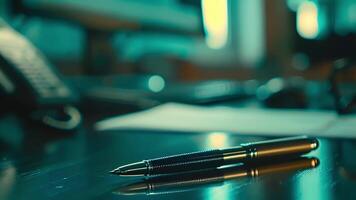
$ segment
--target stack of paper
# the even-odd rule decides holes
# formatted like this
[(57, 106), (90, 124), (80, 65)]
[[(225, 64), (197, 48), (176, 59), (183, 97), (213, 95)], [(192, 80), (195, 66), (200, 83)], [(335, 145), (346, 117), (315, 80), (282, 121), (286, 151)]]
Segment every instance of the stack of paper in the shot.
[(148, 110), (136, 113), (115, 117), (98, 122), (96, 125), (97, 130), (128, 129), (193, 132), (206, 132), (217, 131), (240, 134), (259, 135), (271, 135), (275, 136), (282, 135), (306, 135), (332, 137), (341, 137), (356, 138), (356, 116), (340, 117), (334, 112), (324, 111), (288, 110), (248, 108), (235, 108), (219, 106), (217, 107), (208, 107), (196, 106), (173, 103), (169, 103)]

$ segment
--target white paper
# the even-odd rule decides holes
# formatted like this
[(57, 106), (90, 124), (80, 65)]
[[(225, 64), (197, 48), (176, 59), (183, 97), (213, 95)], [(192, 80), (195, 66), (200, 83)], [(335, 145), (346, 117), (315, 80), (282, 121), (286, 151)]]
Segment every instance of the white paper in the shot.
[(329, 126), (323, 133), (323, 136), (328, 137), (337, 137), (352, 138), (356, 138), (356, 116), (354, 115), (345, 115), (347, 116), (342, 116), (336, 119), (336, 121)]
[(97, 123), (96, 130), (129, 129), (137, 129), (167, 131), (200, 132), (209, 132), (216, 131), (240, 134), (259, 135), (271, 135), (275, 136), (282, 135), (304, 135), (334, 137), (356, 137), (356, 116), (347, 117), (348, 121), (338, 117), (334, 112), (324, 111), (286, 110), (249, 108), (235, 108), (219, 106), (217, 107), (210, 107), (196, 106), (173, 103), (169, 103), (148, 110), (136, 113), (110, 118)]

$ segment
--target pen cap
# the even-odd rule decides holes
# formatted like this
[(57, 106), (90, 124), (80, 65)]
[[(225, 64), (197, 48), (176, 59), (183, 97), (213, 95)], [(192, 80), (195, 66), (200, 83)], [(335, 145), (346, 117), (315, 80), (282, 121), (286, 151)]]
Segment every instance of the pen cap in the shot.
[(254, 143), (242, 145), (249, 151), (248, 154), (250, 158), (262, 158), (279, 157), (289, 155), (291, 156), (294, 155), (296, 156), (305, 154), (310, 152), (318, 148), (318, 140), (314, 138), (302, 137), (296, 137), (292, 138), (289, 138), (272, 140)]

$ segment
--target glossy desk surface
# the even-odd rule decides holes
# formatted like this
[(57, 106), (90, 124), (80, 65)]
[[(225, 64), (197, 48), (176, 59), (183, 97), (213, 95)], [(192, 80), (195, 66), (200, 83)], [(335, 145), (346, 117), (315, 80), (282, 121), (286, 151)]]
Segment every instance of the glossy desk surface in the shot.
[(356, 199), (356, 163), (355, 158), (356, 140), (330, 139), (320, 138), (320, 148), (309, 155), (319, 158), (321, 164), (316, 168), (296, 171), (289, 173), (275, 173), (254, 178), (239, 178), (216, 184), (203, 185), (183, 191), (145, 195), (120, 195), (112, 192), (125, 185), (134, 182), (143, 178), (128, 178), (111, 175), (108, 172), (117, 166), (144, 159), (179, 153), (237, 145), (241, 143), (269, 139), (261, 136), (241, 136), (233, 134), (215, 133), (179, 133), (132, 131), (96, 132), (84, 127), (75, 134), (60, 134), (19, 122), (16, 117), (2, 117), (0, 124), (0, 200), (15, 199), (207, 199), (324, 199)]

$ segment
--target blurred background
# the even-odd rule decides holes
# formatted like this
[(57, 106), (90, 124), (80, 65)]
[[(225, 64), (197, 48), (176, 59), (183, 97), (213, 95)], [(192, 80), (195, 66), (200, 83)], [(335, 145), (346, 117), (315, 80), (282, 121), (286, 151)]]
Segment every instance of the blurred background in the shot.
[[(89, 197), (105, 192), (122, 180), (107, 176), (107, 171), (115, 165), (170, 154), (230, 146), (242, 143), (267, 139), (266, 135), (233, 136), (224, 132), (213, 132), (206, 134), (187, 134), (180, 132), (167, 132), (139, 130), (97, 134), (94, 126), (97, 121), (108, 117), (146, 109), (168, 102), (204, 105), (216, 105), (230, 107), (286, 109), (285, 113), (296, 111), (287, 109), (322, 110), (331, 112), (320, 112), (339, 120), (337, 114), (355, 113), (356, 103), (356, 0), (0, 0), (0, 199), (11, 199), (10, 195), (26, 199), (30, 196), (55, 199), (85, 195)], [(284, 182), (274, 177), (265, 182), (253, 181), (241, 190), (239, 181), (236, 186), (209, 189), (201, 198), (212, 199), (216, 195), (227, 198), (236, 196), (228, 192), (266, 199), (275, 195), (298, 199), (305, 199), (304, 194), (314, 199), (330, 199), (339, 197), (352, 198), (356, 171), (354, 155), (355, 146), (354, 139), (322, 139), (319, 151), (312, 155), (319, 157), (322, 164), (317, 172), (288, 177)], [(340, 120), (340, 125), (330, 132), (347, 132), (350, 138), (355, 138), (354, 121)], [(324, 119), (303, 117), (303, 121), (297, 123), (317, 124)], [(16, 46), (27, 39), (33, 43), (35, 48)], [(289, 123), (274, 127), (288, 133)], [(252, 111), (247, 126), (256, 127)], [(269, 117), (265, 117), (263, 124), (271, 125)], [(37, 48), (43, 53), (43, 57), (36, 57)], [(272, 189), (279, 192), (267, 194)], [(323, 127), (330, 128), (330, 122)], [(65, 134), (72, 131), (78, 134)], [(226, 123), (236, 123), (232, 120)]]
[[(272, 1), (258, 0), (88, 0), (50, 0), (2, 0), (0, 6), (0, 14), (8, 23), (34, 43), (55, 65), (65, 76), (81, 76), (80, 81), (73, 81), (80, 87), (85, 81), (92, 83), (91, 77), (110, 77), (110, 81), (98, 81), (114, 87), (158, 93), (165, 89), (169, 83), (187, 83), (211, 80), (239, 81), (251, 87), (243, 91), (261, 92), (258, 96), (266, 96), (263, 85), (271, 87), (272, 92), (280, 89), (287, 82), (300, 88), (303, 84), (303, 92), (307, 91), (304, 86), (307, 81), (325, 81), (330, 74), (335, 59), (345, 58), (355, 60), (356, 4), (354, 0), (276, 0)], [(210, 82), (209, 91), (215, 91), (210, 96), (222, 96), (234, 93), (231, 89), (231, 84)], [(181, 95), (173, 86), (173, 94), (162, 94), (158, 99), (178, 100)], [(353, 69), (351, 73), (347, 73), (346, 80), (354, 80), (356, 73)], [(310, 89), (315, 93), (321, 90), (319, 86)], [(299, 104), (286, 107), (306, 107)], [(190, 88), (179, 89), (187, 92)], [(190, 100), (181, 100), (186, 103)]]

